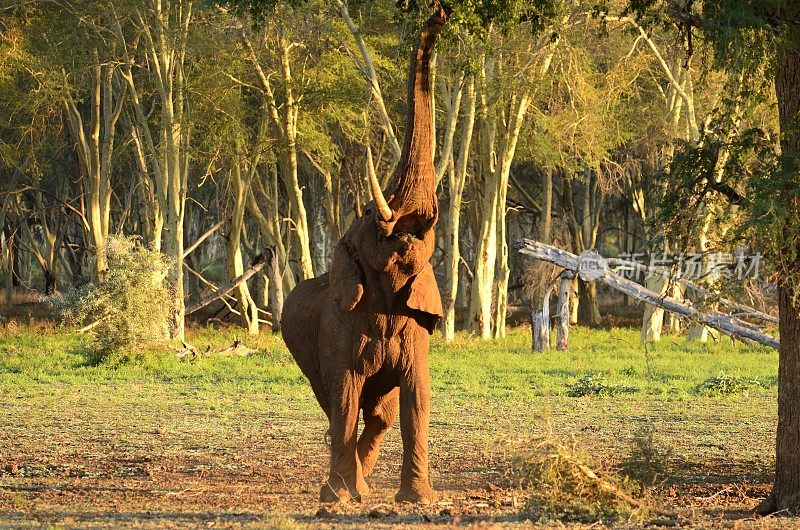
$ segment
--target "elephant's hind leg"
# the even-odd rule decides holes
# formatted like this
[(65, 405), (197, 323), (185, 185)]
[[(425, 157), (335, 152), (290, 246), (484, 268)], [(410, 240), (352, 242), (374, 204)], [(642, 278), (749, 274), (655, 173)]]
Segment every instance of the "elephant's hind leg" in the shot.
[(364, 403), (363, 412), (364, 428), (358, 442), (358, 453), (364, 476), (369, 476), (373, 470), (379, 454), (379, 446), (386, 433), (395, 422), (399, 407), (399, 388), (395, 387), (386, 394), (377, 397)]

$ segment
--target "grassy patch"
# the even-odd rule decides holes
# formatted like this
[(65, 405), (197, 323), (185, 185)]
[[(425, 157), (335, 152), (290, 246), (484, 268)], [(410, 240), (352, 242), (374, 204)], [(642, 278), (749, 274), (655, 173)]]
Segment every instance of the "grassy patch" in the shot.
[[(452, 344), (444, 344), (437, 333), (432, 340), (431, 370), (434, 392), (443, 399), (455, 401), (478, 398), (533, 399), (540, 396), (616, 396), (636, 400), (636, 396), (659, 395), (688, 397), (700, 394), (723, 398), (745, 390), (751, 393), (773, 393), (776, 387), (777, 353), (767, 348), (754, 348), (723, 340), (716, 344), (688, 345), (681, 339), (666, 339), (646, 352), (639, 344), (637, 331), (628, 329), (594, 330), (576, 327), (571, 336), (572, 344), (569, 352), (532, 353), (529, 348), (529, 336), (525, 330), (513, 330), (506, 338), (492, 342), (483, 342), (466, 334), (459, 334)], [(0, 389), (52, 384), (80, 385), (131, 381), (190, 385), (222, 392), (248, 390), (293, 393), (307, 385), (279, 336), (267, 334), (245, 340), (248, 346), (262, 353), (246, 358), (207, 357), (190, 361), (177, 361), (173, 351), (164, 348), (140, 349), (98, 364), (85, 348), (84, 338), (60, 328), (31, 329), (25, 326), (14, 326), (0, 334)], [(217, 348), (230, 344), (239, 331), (234, 329), (219, 330), (209, 327), (190, 330), (188, 341), (202, 349), (206, 344)]]

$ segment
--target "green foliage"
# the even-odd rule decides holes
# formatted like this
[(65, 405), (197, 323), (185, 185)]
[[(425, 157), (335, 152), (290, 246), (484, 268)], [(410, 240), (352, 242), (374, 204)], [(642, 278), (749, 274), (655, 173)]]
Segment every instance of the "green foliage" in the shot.
[[(654, 233), (658, 230), (678, 250), (686, 250), (695, 243), (694, 238), (705, 221), (705, 215), (716, 213), (716, 222), (711, 228), (716, 228), (721, 236), (729, 226), (740, 225), (747, 217), (732, 215), (731, 207), (755, 206), (761, 199), (753, 200), (761, 187), (776, 168), (775, 146), (761, 129), (750, 129), (734, 135), (730, 141), (724, 144), (718, 139), (726, 135), (721, 132), (706, 131), (698, 143), (678, 142), (675, 153), (668, 168), (661, 175), (660, 179), (668, 179), (672, 183), (659, 198), (659, 212), (651, 221)], [(743, 232), (735, 230), (729, 234), (734, 238), (740, 238)], [(722, 150), (728, 155), (725, 164), (720, 163)], [(711, 240), (720, 241), (711, 234)]]
[(700, 394), (719, 396), (747, 393), (750, 389), (762, 386), (757, 380), (727, 375), (721, 375), (707, 378), (696, 387), (696, 392)]
[(101, 359), (145, 343), (162, 340), (168, 338), (168, 326), (170, 294), (165, 281), (170, 265), (161, 253), (144, 247), (137, 237), (112, 237), (107, 241), (108, 270), (102, 282), (88, 284), (52, 298), (52, 302), (65, 323), (85, 326), (96, 324), (92, 329), (92, 349)]
[(452, 10), (451, 17), (451, 23), (464, 28), (473, 33), (482, 36), (486, 36), (486, 30), (492, 26), (507, 30), (524, 23), (529, 25), (532, 32), (537, 33), (543, 30), (549, 22), (555, 18), (561, 6), (559, 0), (452, 0), (444, 3)]
[(239, 16), (249, 16), (252, 21), (258, 26), (263, 23), (268, 16), (273, 13), (276, 8), (281, 5), (287, 5), (291, 7), (298, 7), (306, 3), (307, 0), (204, 0), (205, 5), (217, 4), (226, 6)]
[[(440, 0), (443, 7), (450, 12), (449, 24), (466, 30), (474, 34), (484, 36), (489, 27), (495, 27), (507, 30), (524, 23), (529, 25), (534, 32), (540, 32), (559, 12), (560, 4), (559, 0)], [(209, 3), (216, 3), (227, 6), (240, 15), (248, 15), (257, 24), (262, 23), (279, 5), (287, 5), (291, 7), (299, 7), (309, 0), (205, 0)], [(408, 21), (427, 17), (431, 10), (429, 2), (420, 2), (416, 0), (396, 0), (399, 18)], [(355, 0), (348, 3), (354, 8), (372, 3)]]
[(780, 282), (789, 287), (795, 298), (795, 303), (800, 302), (800, 243), (796, 242), (800, 230), (800, 159), (785, 156), (778, 158), (774, 152), (762, 154), (772, 163), (772, 170), (762, 172), (756, 184), (752, 186), (748, 206), (751, 213), (751, 223), (745, 229), (756, 240), (770, 259), (770, 263)]
[(639, 391), (638, 387), (611, 384), (607, 382), (602, 373), (590, 373), (582, 377), (574, 383), (568, 386), (567, 395), (571, 397), (581, 397), (593, 395), (615, 395), (623, 393), (635, 393)]

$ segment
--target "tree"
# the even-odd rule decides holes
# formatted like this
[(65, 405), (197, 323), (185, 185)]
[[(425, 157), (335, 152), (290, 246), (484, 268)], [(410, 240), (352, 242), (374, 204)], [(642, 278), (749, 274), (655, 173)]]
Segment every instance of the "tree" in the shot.
[[(771, 170), (751, 178), (747, 184), (753, 199), (748, 202), (750, 217), (747, 223), (774, 262), (778, 287), (780, 342), (778, 388), (778, 421), (776, 437), (776, 464), (774, 486), (770, 496), (757, 507), (756, 511), (765, 514), (781, 511), (800, 513), (800, 416), (800, 230), (798, 224), (800, 220), (800, 108), (800, 4), (790, 0), (777, 0), (768, 2), (721, 0), (681, 5), (648, 0), (636, 0), (629, 3), (628, 9), (640, 20), (650, 24), (667, 19), (676, 21), (683, 27), (688, 43), (696, 31), (713, 44), (718, 67), (736, 71), (745, 70), (755, 74), (768, 72), (772, 79), (777, 103), (780, 134), (780, 162)], [(768, 88), (758, 84), (759, 75), (743, 76), (757, 94)], [(706, 188), (716, 182), (714, 171), (708, 171), (701, 179)], [(734, 188), (728, 186), (726, 197), (735, 199)], [(716, 189), (725, 189), (717, 183)]]

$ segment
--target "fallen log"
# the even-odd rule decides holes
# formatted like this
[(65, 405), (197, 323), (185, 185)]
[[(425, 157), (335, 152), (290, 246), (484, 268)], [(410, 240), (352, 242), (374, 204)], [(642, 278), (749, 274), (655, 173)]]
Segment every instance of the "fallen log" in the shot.
[(197, 311), (208, 305), (218, 299), (228, 295), (238, 286), (242, 283), (247, 281), (264, 267), (266, 263), (262, 255), (258, 255), (251, 266), (242, 274), (229, 283), (217, 288), (217, 290), (202, 297), (198, 303), (186, 308), (185, 313), (187, 315)]
[(780, 346), (778, 339), (760, 331), (741, 324), (736, 317), (716, 311), (704, 314), (688, 304), (669, 296), (665, 296), (647, 289), (631, 280), (621, 277), (609, 268), (607, 261), (595, 251), (586, 252), (579, 256), (552, 246), (528, 239), (524, 239), (515, 245), (519, 253), (553, 263), (565, 269), (576, 272), (585, 281), (598, 280), (636, 299), (699, 322), (739, 339), (756, 342), (776, 349)]
[(176, 355), (179, 360), (187, 358), (193, 358), (216, 355), (223, 356), (239, 356), (244, 357), (258, 352), (258, 350), (252, 349), (244, 345), (240, 338), (235, 337), (233, 343), (228, 347), (213, 351), (209, 345), (202, 351), (182, 340), (182, 347), (176, 351)]

